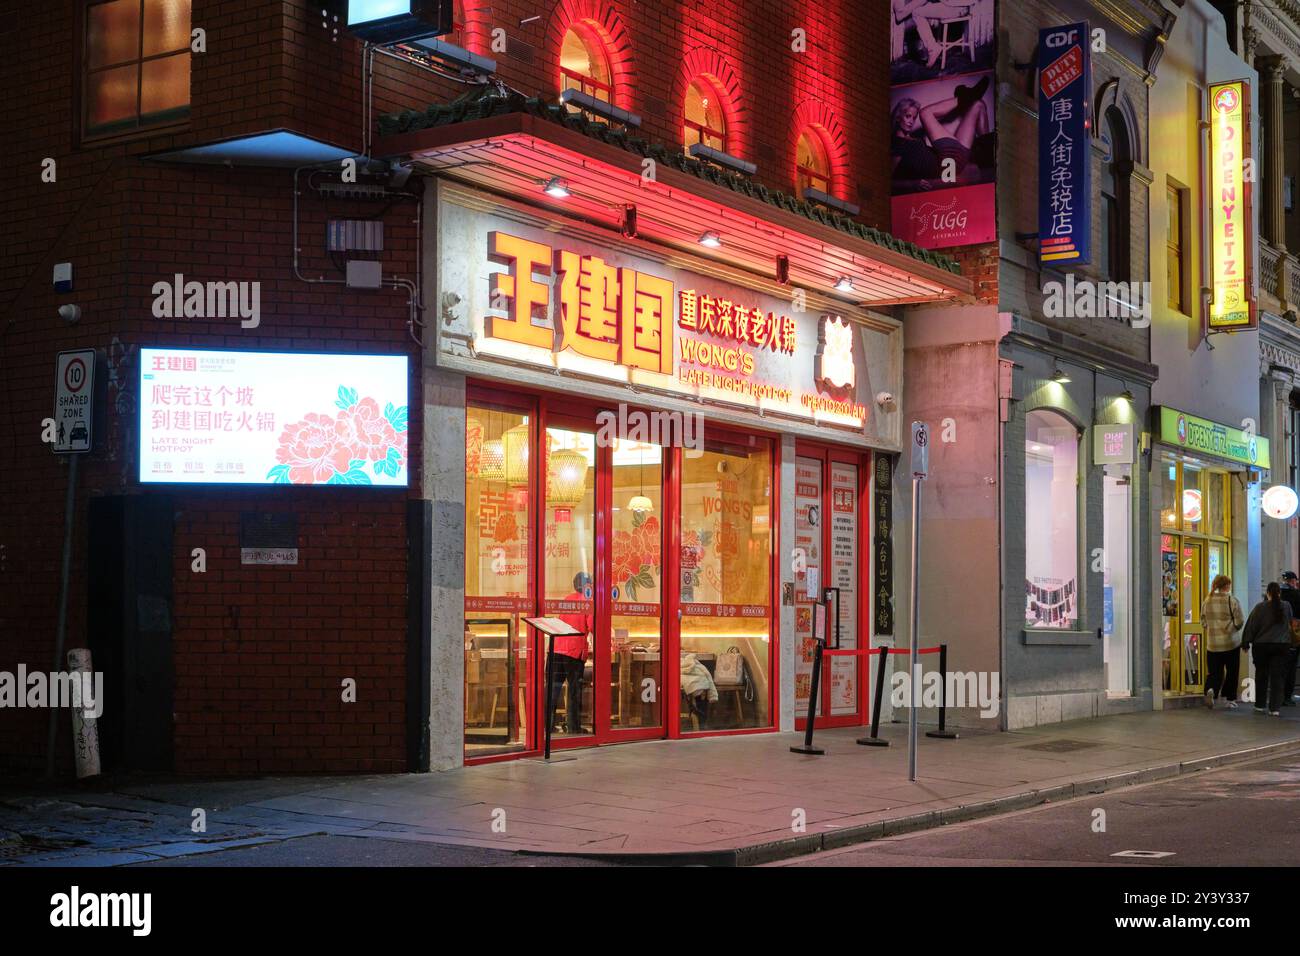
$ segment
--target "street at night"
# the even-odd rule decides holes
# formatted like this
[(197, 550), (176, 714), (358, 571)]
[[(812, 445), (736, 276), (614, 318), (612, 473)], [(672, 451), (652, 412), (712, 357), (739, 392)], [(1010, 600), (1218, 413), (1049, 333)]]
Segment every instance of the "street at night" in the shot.
[(989, 913), (1060, 909), (1079, 938), (1175, 929), (1231, 940), (1234, 930), (1281, 929), (1283, 872), (1300, 861), (1300, 212), (1300, 1), (1271, 0), (71, 0), (0, 19), (8, 171), (0, 275), (0, 634), (0, 922), (17, 932), (192, 939), (374, 945), (356, 912), (486, 918), (500, 942), (573, 913), (576, 927), (651, 918), (667, 873), (710, 869), (699, 926), (760, 941), (754, 879), (789, 913), (833, 920), (855, 910), (922, 923), (954, 939)]

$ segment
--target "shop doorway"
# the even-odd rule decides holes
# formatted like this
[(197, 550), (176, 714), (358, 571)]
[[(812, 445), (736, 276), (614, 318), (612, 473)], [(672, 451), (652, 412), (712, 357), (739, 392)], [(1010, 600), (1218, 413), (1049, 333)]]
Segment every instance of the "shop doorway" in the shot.
[[(610, 434), (611, 411), (570, 401), (484, 390), (472, 393), (467, 407), (465, 596), (466, 626), (465, 754), (471, 760), (537, 752), (549, 720), (554, 749), (667, 737), (768, 729), (774, 724), (774, 517), (780, 513), (775, 488), (775, 443), (768, 437), (710, 431), (688, 449), (659, 435)], [(522, 620), (534, 613), (562, 618), (586, 636), (556, 640), (554, 666), (548, 672), (546, 644)]]
[[(795, 704), (796, 728), (803, 729), (808, 711), (814, 651), (813, 607), (829, 588), (828, 647), (837, 643), (842, 650), (868, 646), (868, 589), (858, 588), (865, 569), (860, 566), (860, 555), (870, 553), (864, 537), (870, 524), (862, 503), (869, 501), (866, 484), (871, 469), (868, 455), (802, 442), (798, 444), (795, 465)], [(864, 656), (836, 656), (827, 657), (815, 711), (820, 726), (856, 726), (865, 722), (869, 667)]]
[(1167, 697), (1203, 693), (1206, 670), (1206, 654), (1202, 608), (1211, 581), (1220, 574), (1231, 576), (1231, 513), (1230, 474), (1194, 460), (1167, 456), (1160, 462), (1161, 522), (1162, 690)]

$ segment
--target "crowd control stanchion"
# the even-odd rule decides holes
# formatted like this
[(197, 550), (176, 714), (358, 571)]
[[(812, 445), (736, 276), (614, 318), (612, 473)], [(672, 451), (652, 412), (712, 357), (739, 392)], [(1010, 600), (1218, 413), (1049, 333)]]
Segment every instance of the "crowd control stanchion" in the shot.
[[(814, 608), (814, 634), (815, 648), (804, 740), (803, 744), (789, 747), (791, 752), (809, 755), (825, 755), (824, 749), (814, 747), (813, 742), (816, 708), (818, 702), (825, 640), (825, 603), (817, 603)], [(821, 624), (820, 634), (816, 625)]]
[(886, 667), (890, 648), (882, 644), (880, 650), (875, 699), (873, 703), (873, 712), (870, 737), (857, 738), (858, 745), (888, 747), (891, 742), (880, 738), (878, 734), (881, 714), (882, 700), (884, 692)]
[(947, 702), (946, 661), (947, 647), (946, 643), (939, 646), (939, 668), (941, 684), (941, 702), (939, 714), (939, 726), (937, 731), (926, 731), (926, 737), (946, 739), (958, 739), (958, 733), (946, 731), (946, 708)]

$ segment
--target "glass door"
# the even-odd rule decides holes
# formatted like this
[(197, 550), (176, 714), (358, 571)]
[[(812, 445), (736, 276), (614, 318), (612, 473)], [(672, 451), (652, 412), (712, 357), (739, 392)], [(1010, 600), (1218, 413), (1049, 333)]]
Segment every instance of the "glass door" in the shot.
[(1181, 580), (1182, 630), (1180, 646), (1182, 691), (1186, 693), (1202, 693), (1205, 673), (1203, 626), (1201, 618), (1201, 602), (1208, 589), (1204, 580), (1204, 546), (1203, 542), (1184, 539), (1182, 551)]
[(597, 599), (602, 576), (597, 573), (597, 459), (594, 429), (550, 417), (546, 422), (544, 457), (542, 464), (544, 490), (541, 513), (541, 561), (544, 616), (557, 617), (581, 632), (581, 636), (555, 637), (553, 659), (548, 661), (542, 643), (543, 687), (550, 674), (551, 712), (541, 718), (552, 723), (552, 741), (594, 736), (598, 680), (603, 654), (597, 655), (595, 637), (604, 602)]
[(609, 626), (598, 631), (597, 641), (608, 656), (608, 696), (601, 711), (608, 740), (663, 736), (663, 671), (664, 547), (663, 448), (658, 444), (616, 438), (607, 453), (612, 474), (609, 505), (611, 537), (602, 560), (608, 563), (611, 603)]
[[(807, 715), (814, 655), (813, 606), (829, 590), (833, 605), (827, 623), (827, 646), (834, 646), (837, 638), (841, 649), (857, 649), (860, 645), (859, 621), (863, 619), (860, 554), (866, 549), (862, 537), (866, 527), (860, 503), (867, 500), (862, 476), (870, 474), (864, 455), (799, 443), (795, 466), (795, 714), (797, 726), (802, 727)], [(815, 713), (826, 726), (848, 726), (864, 722), (866, 696), (862, 690), (868, 670), (862, 658), (851, 656), (827, 657)]]

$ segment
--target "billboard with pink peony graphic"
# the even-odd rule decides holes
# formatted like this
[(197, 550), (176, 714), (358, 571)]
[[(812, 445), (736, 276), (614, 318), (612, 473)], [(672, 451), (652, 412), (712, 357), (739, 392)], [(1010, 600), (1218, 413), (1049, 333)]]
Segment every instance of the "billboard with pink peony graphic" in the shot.
[(142, 348), (140, 355), (139, 425), (139, 480), (144, 483), (349, 485), (406, 487), (408, 480), (408, 363), (407, 356), (321, 354)]

